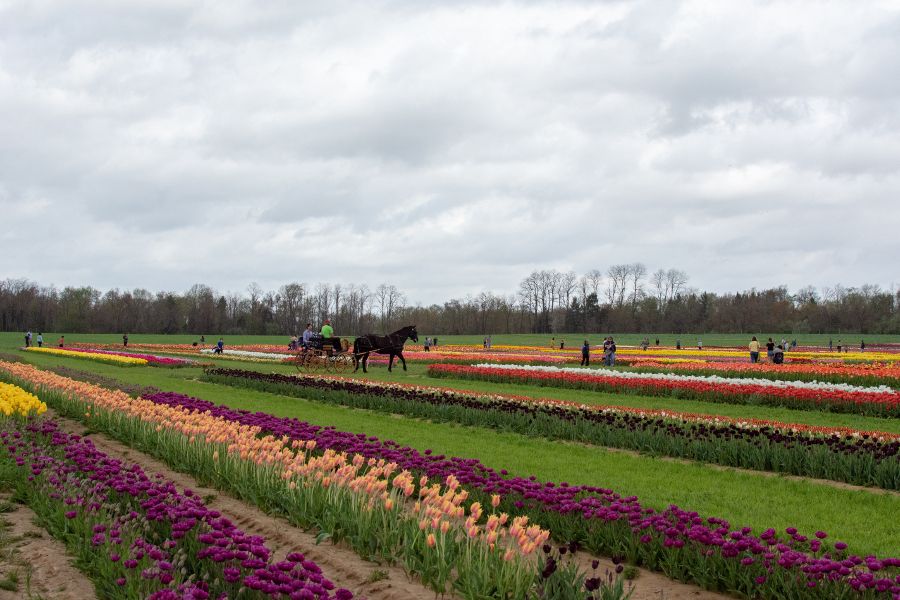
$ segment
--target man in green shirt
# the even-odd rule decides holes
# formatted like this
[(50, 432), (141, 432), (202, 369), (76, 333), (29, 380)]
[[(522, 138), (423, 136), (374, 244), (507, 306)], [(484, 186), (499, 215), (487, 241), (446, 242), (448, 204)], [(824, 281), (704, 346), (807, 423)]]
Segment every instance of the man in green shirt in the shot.
[(341, 339), (334, 336), (334, 331), (330, 319), (326, 319), (321, 329), (321, 335), (323, 339), (323, 343), (327, 345), (331, 345), (334, 350), (338, 352), (342, 351)]
[(334, 337), (334, 332), (331, 323), (330, 319), (326, 319), (322, 327), (320, 332), (323, 338), (328, 339)]

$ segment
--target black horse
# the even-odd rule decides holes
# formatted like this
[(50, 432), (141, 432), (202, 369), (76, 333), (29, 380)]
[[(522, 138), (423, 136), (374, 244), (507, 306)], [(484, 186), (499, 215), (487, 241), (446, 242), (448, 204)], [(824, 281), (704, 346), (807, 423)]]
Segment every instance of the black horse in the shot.
[(403, 328), (386, 336), (379, 336), (370, 334), (354, 339), (353, 350), (355, 367), (354, 372), (358, 370), (361, 361), (363, 372), (367, 373), (367, 363), (370, 353), (383, 354), (389, 355), (389, 361), (388, 370), (391, 371), (394, 357), (398, 357), (402, 363), (404, 371), (407, 370), (405, 359), (402, 354), (404, 343), (408, 338), (418, 343), (418, 337), (415, 324)]

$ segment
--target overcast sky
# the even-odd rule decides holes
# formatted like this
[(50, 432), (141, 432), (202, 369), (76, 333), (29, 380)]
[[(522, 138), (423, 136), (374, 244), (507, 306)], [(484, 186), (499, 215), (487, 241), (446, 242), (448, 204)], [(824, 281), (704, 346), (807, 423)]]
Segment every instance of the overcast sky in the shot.
[(685, 270), (694, 288), (722, 291), (776, 286), (900, 284), (900, 1), (503, 2), (400, 0), (358, 2), (118, 0), (0, 0), (0, 278), (23, 277), (45, 284), (183, 291), (198, 281), (224, 291), (244, 291), (251, 281), (271, 290), (286, 282), (395, 283), (414, 302), (430, 303), (488, 290), (510, 294), (533, 269), (587, 270), (627, 262)]

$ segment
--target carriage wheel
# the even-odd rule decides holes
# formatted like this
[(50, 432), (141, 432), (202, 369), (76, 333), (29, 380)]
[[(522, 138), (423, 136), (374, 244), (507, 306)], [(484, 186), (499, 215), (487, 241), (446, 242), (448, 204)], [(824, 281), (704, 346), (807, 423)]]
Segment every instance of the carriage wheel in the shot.
[(314, 350), (310, 360), (310, 367), (311, 371), (318, 371), (327, 369), (328, 356), (326, 352), (321, 350)]
[(332, 366), (335, 372), (341, 373), (345, 373), (353, 370), (354, 366), (354, 361), (352, 355), (343, 353), (335, 356), (333, 358)]
[(307, 354), (303, 352), (300, 352), (295, 355), (291, 361), (297, 370), (302, 373), (306, 370), (306, 363), (308, 358)]
[(323, 367), (323, 358), (324, 354), (315, 349), (310, 349), (301, 355), (298, 365), (298, 369), (307, 374), (315, 372)]

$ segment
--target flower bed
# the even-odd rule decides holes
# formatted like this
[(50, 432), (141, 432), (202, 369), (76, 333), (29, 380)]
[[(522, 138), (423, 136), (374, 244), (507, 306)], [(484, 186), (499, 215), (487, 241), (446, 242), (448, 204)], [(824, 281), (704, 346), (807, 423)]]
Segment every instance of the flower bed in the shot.
[(314, 441), (318, 447), (396, 463), (398, 467), (423, 474), (433, 480), (453, 476), (480, 498), (501, 495), (500, 508), (514, 514), (524, 515), (559, 535), (583, 541), (591, 551), (612, 555), (624, 554), (632, 561), (661, 571), (672, 577), (723, 590), (738, 590), (752, 597), (833, 598), (857, 598), (856, 589), (866, 592), (862, 596), (885, 597), (892, 590), (900, 593), (900, 582), (893, 582), (900, 559), (852, 556), (843, 543), (829, 544), (823, 531), (809, 538), (790, 528), (782, 535), (771, 529), (754, 536), (750, 528), (734, 528), (726, 521), (671, 506), (662, 512), (641, 505), (636, 497), (623, 497), (610, 490), (591, 486), (573, 486), (513, 476), (490, 469), (474, 459), (454, 458), (424, 453), (370, 436), (343, 432), (264, 414), (236, 411), (195, 398), (163, 393), (149, 398), (155, 402), (186, 408), (193, 412), (206, 412), (227, 420), (249, 424), (271, 434), (298, 441)]
[(429, 365), (428, 376), (581, 389), (613, 393), (637, 394), (651, 396), (670, 396), (736, 404), (766, 404), (807, 410), (814, 409), (887, 417), (900, 416), (900, 392), (884, 386), (874, 387), (862, 387), (840, 384), (794, 381), (776, 381), (746, 378), (730, 379), (717, 376), (695, 376), (666, 373), (639, 373), (610, 370), (485, 364), (471, 366), (443, 365)]
[[(178, 353), (195, 354), (199, 354), (200, 350), (206, 346), (187, 344), (163, 344), (141, 343), (130, 343), (129, 349), (133, 351), (138, 351), (169, 354)], [(117, 350), (122, 348), (121, 344), (112, 344), (88, 342), (77, 341), (72, 344), (87, 349)]]
[(312, 375), (293, 376), (242, 370), (217, 368), (207, 370), (204, 377), (208, 381), (351, 406), (482, 427), (497, 427), (527, 435), (584, 442), (757, 470), (774, 471), (900, 490), (900, 435), (883, 432), (858, 431), (847, 428), (820, 427), (761, 420), (731, 419), (726, 417), (598, 405), (503, 394), (489, 394), (441, 388)]
[(414, 350), (404, 352), (404, 357), (408, 360), (419, 362), (433, 362), (453, 364), (472, 364), (485, 361), (490, 362), (516, 364), (561, 364), (572, 361), (570, 357), (561, 356), (509, 353), (497, 353), (490, 351), (456, 351), (436, 350), (427, 352)]
[[(12, 378), (28, 381), (54, 396), (54, 404), (81, 415), (86, 402), (78, 394), (89, 394), (94, 410), (89, 422), (102, 430), (114, 430), (136, 442), (139, 437), (158, 454), (186, 445), (161, 435), (167, 431), (195, 437), (180, 459), (197, 469), (216, 466), (204, 472), (215, 480), (241, 486), (240, 470), (215, 461), (210, 451), (220, 443), (253, 461), (278, 461), (285, 453), (276, 449), (314, 445), (318, 452), (336, 451), (356, 456), (373, 466), (395, 463), (396, 468), (422, 474), (432, 481), (457, 481), (480, 502), (539, 523), (561, 537), (583, 542), (592, 552), (623, 556), (679, 579), (696, 582), (709, 588), (736, 592), (751, 597), (826, 598), (887, 598), (900, 591), (900, 559), (853, 556), (842, 542), (831, 543), (824, 531), (808, 537), (789, 527), (783, 534), (770, 529), (754, 535), (750, 528), (735, 528), (722, 519), (707, 517), (673, 506), (661, 511), (641, 505), (636, 497), (623, 497), (608, 489), (548, 482), (514, 476), (488, 468), (475, 459), (450, 458), (416, 450), (370, 436), (311, 425), (298, 420), (236, 410), (178, 394), (159, 394), (136, 401), (50, 375), (28, 366), (0, 363), (0, 369)], [(253, 489), (253, 493), (268, 503), (277, 499), (276, 488)], [(246, 446), (240, 443), (244, 431), (269, 433)], [(259, 481), (282, 481), (283, 467), (275, 467), (277, 471)], [(289, 512), (292, 516), (308, 514), (303, 509)], [(232, 452), (229, 459), (239, 463)], [(139, 420), (144, 425), (128, 425)]]
[[(398, 471), (397, 463), (319, 448), (315, 440), (260, 434), (260, 427), (170, 402), (146, 399), (132, 399), (123, 394), (70, 380), (27, 366), (0, 362), (0, 374), (33, 385), (58, 411), (85, 420), (95, 429), (108, 432), (175, 465), (290, 518), (295, 524), (319, 529), (335, 540), (345, 540), (366, 558), (401, 563), (438, 594), (452, 588), (467, 597), (525, 597), (552, 588), (567, 590), (565, 597), (593, 598), (593, 590), (612, 600), (626, 597), (620, 581), (610, 585), (579, 573), (574, 563), (561, 563), (556, 556), (531, 557), (550, 535), (521, 516), (512, 519), (495, 511), (501, 498), (488, 496), (488, 502), (463, 505), (469, 494), (454, 477), (441, 478), (441, 483), (415, 482), (409, 471)], [(418, 488), (416, 504), (407, 501)], [(481, 508), (488, 503), (493, 507), (489, 514)]]
[(72, 358), (76, 358), (90, 360), (112, 364), (119, 366), (144, 366), (148, 364), (147, 359), (127, 356), (122, 356), (101, 352), (88, 351), (83, 349), (75, 350), (56, 348), (28, 347), (23, 350), (30, 352)]
[(145, 360), (151, 366), (179, 367), (196, 366), (196, 362), (192, 360), (159, 356), (147, 354), (141, 354), (119, 351), (92, 349), (73, 347), (66, 350), (70, 352), (78, 352), (92, 354), (101, 354), (111, 356), (125, 357)]
[(698, 360), (688, 360), (640, 359), (630, 358), (621, 362), (617, 360), (617, 365), (630, 366), (634, 372), (659, 373), (667, 373), (674, 372), (706, 376), (717, 375), (733, 378), (751, 378), (838, 383), (846, 383), (856, 385), (878, 385), (885, 384), (897, 387), (900, 383), (900, 368), (895, 364), (851, 364), (793, 363), (778, 365), (764, 363), (734, 362), (714, 362)]
[(247, 535), (187, 490), (179, 493), (173, 483), (149, 476), (139, 466), (116, 460), (99, 451), (89, 440), (62, 432), (54, 421), (31, 422), (22, 430), (0, 430), (6, 460), (14, 462), (23, 475), (18, 486), (51, 534), (62, 539), (78, 556), (80, 566), (88, 571), (102, 596), (121, 598), (194, 598), (209, 597), (284, 598), (288, 597), (349, 600), (353, 596), (347, 589), (331, 593), (335, 586), (323, 576), (318, 566), (298, 553), (289, 554), (284, 561), (276, 562), (261, 538)]
[(46, 404), (42, 402), (34, 395), (17, 386), (0, 382), (0, 413), (5, 417), (25, 417), (43, 414), (47, 409)]
[(204, 348), (200, 353), (216, 357), (227, 357), (243, 359), (250, 359), (263, 362), (284, 362), (294, 358), (293, 354), (261, 352), (229, 349), (224, 349), (222, 353), (216, 354), (213, 349)]

